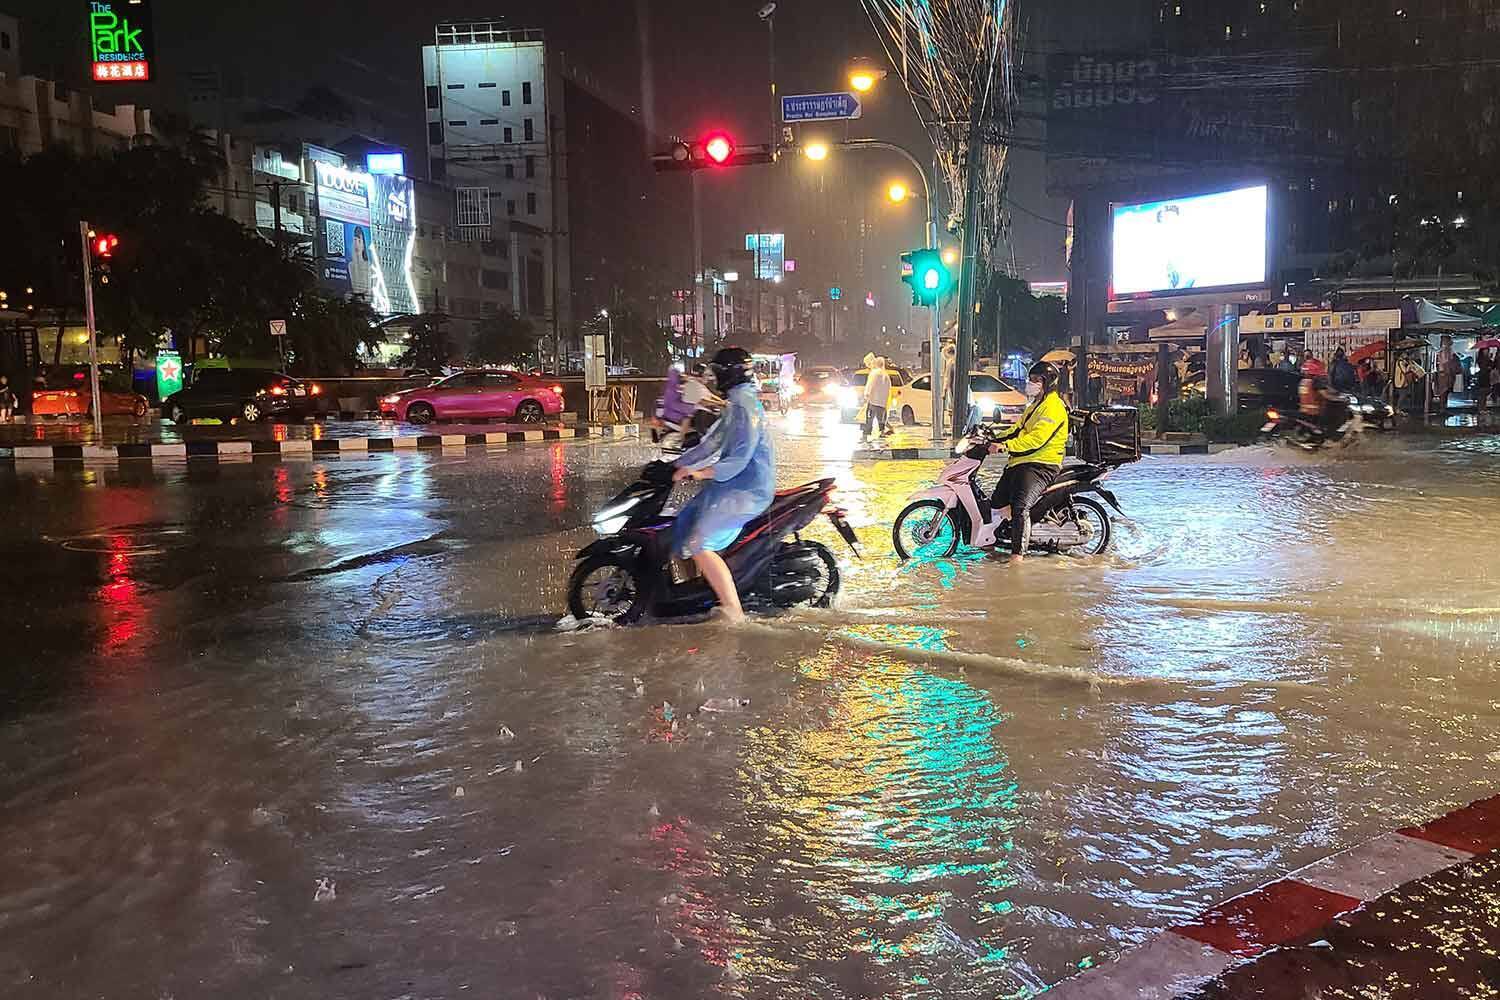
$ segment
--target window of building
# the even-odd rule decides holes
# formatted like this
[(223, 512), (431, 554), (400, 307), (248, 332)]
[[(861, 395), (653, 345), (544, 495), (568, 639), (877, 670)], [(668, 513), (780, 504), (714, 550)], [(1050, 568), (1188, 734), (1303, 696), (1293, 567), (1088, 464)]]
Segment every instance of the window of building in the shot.
[(467, 127), (467, 120), (451, 120), (447, 123), (451, 127)]
[(429, 122), (429, 143), (432, 145), (440, 145), (444, 143), (443, 127), (441, 122)]
[(494, 126), (500, 124), (498, 119), (491, 118), (489, 119), (481, 119), (479, 123), (483, 126)]
[(531, 82), (527, 81), (522, 83), (522, 103), (529, 106), (532, 102), (532, 86)]
[(513, 143), (513, 129), (510, 127), (505, 127), (503, 131), (503, 141), (507, 144)]
[(479, 89), (493, 89), (497, 87), (497, 84), (493, 82), (482, 82), (477, 85)]
[(428, 86), (426, 89), (426, 106), (430, 109), (436, 109), (440, 107), (440, 92), (438, 86)]
[(514, 163), (506, 163), (504, 170), (506, 179), (515, 179), (515, 167)]
[(529, 142), (535, 141), (533, 119), (526, 117), (523, 121), (523, 129), (524, 141)]
[(526, 196), (527, 208), (527, 213), (534, 216), (537, 212), (537, 196), (535, 192), (528, 192)]
[(525, 176), (528, 178), (534, 178), (536, 173), (536, 157), (528, 154), (525, 158)]
[(465, 89), (465, 84), (461, 83), (451, 83), (447, 85), (447, 90), (461, 90)]
[(516, 216), (516, 202), (513, 200), (507, 200), (507, 216)]
[(502, 91), (502, 105), (508, 107), (512, 105), (511, 92), (508, 88)]
[(12, 47), (11, 37), (8, 32), (0, 31), (0, 50), (9, 51)]
[(488, 188), (482, 187), (456, 188), (457, 206), (457, 223), (460, 227), (469, 226), (477, 226), (486, 227), (490, 225), (490, 204)]

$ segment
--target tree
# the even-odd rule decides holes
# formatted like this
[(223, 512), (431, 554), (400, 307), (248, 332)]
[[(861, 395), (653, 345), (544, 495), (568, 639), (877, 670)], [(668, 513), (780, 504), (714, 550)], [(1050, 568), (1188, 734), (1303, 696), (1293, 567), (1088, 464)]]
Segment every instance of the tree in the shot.
[(295, 367), (299, 373), (333, 376), (350, 374), (359, 366), (359, 354), (366, 353), (384, 340), (384, 332), (376, 323), (375, 313), (361, 300), (331, 298), (310, 291), (299, 297), (288, 321), (288, 339), (297, 359)]
[(991, 272), (980, 297), (981, 312), (977, 326), (976, 355), (998, 356), (1003, 353), (1018, 352), (1038, 355), (1067, 342), (1067, 321), (1064, 301), (1054, 296), (1034, 296), (1026, 282), (997, 272)]
[(625, 303), (611, 308), (609, 317), (593, 317), (586, 325), (586, 333), (605, 335), (612, 330), (611, 354), (616, 364), (630, 363), (647, 372), (664, 372), (670, 362), (672, 333), (671, 329), (656, 322), (653, 317), (632, 303)]
[(470, 348), (469, 359), (471, 363), (520, 363), (532, 360), (536, 353), (542, 334), (531, 321), (506, 308), (496, 315), (481, 320)]
[(399, 359), (401, 365), (436, 372), (448, 364), (454, 353), (446, 315), (439, 313), (421, 315), (414, 319), (409, 330), (407, 349)]

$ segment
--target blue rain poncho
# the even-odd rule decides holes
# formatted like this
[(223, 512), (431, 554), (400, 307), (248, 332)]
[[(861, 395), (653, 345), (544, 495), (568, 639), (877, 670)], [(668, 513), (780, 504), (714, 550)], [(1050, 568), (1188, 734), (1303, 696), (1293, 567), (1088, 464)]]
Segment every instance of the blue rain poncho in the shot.
[(678, 558), (687, 558), (705, 551), (722, 551), (733, 542), (747, 523), (767, 510), (775, 496), (774, 452), (756, 385), (746, 382), (729, 391), (725, 412), (709, 430), (700, 444), (682, 455), (676, 462), (677, 467), (696, 471), (713, 465), (716, 474), (679, 512), (675, 524), (673, 549)]

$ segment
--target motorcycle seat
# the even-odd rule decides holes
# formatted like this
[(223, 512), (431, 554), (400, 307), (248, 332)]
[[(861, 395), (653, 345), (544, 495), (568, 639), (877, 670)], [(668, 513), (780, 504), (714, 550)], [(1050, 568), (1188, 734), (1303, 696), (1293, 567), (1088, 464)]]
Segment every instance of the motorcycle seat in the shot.
[(806, 499), (811, 495), (826, 492), (832, 489), (835, 483), (834, 479), (824, 479), (777, 492), (767, 510), (747, 523), (733, 545), (737, 546), (760, 533), (776, 516)]

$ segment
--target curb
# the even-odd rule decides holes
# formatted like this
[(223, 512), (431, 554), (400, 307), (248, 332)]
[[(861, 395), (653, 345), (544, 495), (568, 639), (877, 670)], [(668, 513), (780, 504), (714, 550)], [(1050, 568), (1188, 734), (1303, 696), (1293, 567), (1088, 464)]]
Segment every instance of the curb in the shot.
[[(857, 450), (852, 457), (857, 461), (922, 460), (947, 460), (953, 457), (951, 449), (933, 446), (911, 448), (867, 449)], [(1204, 455), (1219, 454), (1241, 446), (1228, 443), (1182, 444), (1143, 444), (1141, 450), (1143, 455)]]
[(1233, 898), (1199, 915), (1194, 921), (1170, 928), (1113, 961), (1055, 985), (1045, 992), (1049, 1000), (1169, 1000), (1273, 948), (1316, 939), (1320, 931), (1337, 918), (1403, 886), (1500, 847), (1500, 795), (1465, 806), (1422, 825), (1388, 833), (1293, 872), (1265, 886)]
[(110, 445), (64, 444), (0, 447), (0, 462), (117, 462), (129, 460), (166, 460), (217, 459), (230, 456), (277, 459), (318, 455), (382, 453), (536, 443), (583, 439), (614, 440), (635, 439), (640, 431), (637, 424), (605, 426), (585, 426), (505, 432), (385, 437), (278, 440), (196, 440), (173, 443), (127, 443)]

